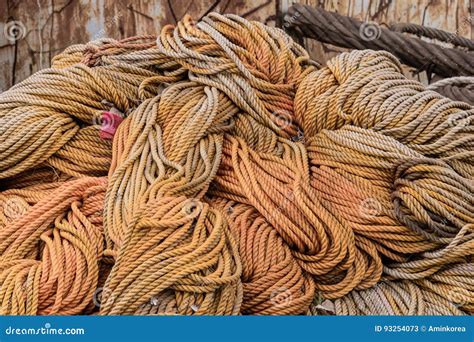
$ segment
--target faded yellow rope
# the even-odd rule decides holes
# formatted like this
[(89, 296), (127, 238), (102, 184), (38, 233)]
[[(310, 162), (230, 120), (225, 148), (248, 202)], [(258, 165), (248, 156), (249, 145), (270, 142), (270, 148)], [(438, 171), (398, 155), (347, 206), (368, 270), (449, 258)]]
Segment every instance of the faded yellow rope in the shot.
[[(158, 36), (133, 37), (122, 41), (106, 39), (71, 47), (53, 59), (53, 68), (42, 70), (0, 96), (0, 299), (2, 314), (55, 314), (59, 313), (224, 315), (239, 314), (292, 314), (319, 313), (313, 298), (331, 300), (336, 314), (472, 314), (474, 304), (472, 271), (474, 208), (473, 200), (474, 109), (466, 103), (451, 101), (402, 76), (398, 60), (386, 52), (362, 51), (340, 54), (319, 70), (306, 52), (281, 30), (235, 16), (211, 13), (196, 24), (188, 15), (175, 26), (164, 26)], [(103, 111), (118, 121), (105, 128), (114, 141), (104, 139)]]

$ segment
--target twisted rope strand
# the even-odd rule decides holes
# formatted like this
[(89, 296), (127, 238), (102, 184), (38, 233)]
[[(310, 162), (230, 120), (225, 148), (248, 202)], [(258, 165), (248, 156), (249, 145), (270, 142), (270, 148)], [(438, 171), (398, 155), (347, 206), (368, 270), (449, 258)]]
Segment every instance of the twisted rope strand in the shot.
[(132, 37), (124, 40), (103, 39), (70, 47), (53, 59), (52, 68), (39, 72), (0, 95), (0, 314), (202, 315), (339, 314), (413, 315), (470, 314), (474, 313), (473, 246), (474, 109), (469, 103), (451, 100), (402, 75), (400, 62), (388, 52), (366, 50), (340, 54), (321, 68), (284, 31), (235, 16), (212, 13), (196, 23), (187, 15), (174, 26), (165, 26), (157, 36)]

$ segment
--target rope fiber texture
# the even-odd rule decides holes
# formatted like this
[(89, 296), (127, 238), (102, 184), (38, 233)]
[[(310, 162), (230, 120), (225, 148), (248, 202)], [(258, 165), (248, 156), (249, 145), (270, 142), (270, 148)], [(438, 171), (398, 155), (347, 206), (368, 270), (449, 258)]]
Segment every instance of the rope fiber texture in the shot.
[(447, 78), (443, 79), (431, 84), (426, 88), (436, 91), (444, 96), (457, 101), (462, 101), (474, 106), (474, 77), (462, 76), (455, 77)]
[(474, 42), (470, 39), (460, 36), (456, 34), (433, 28), (415, 24), (411, 23), (397, 23), (390, 26), (390, 30), (397, 32), (408, 33), (419, 36), (437, 40), (441, 42), (449, 43), (459, 47), (463, 47), (469, 50), (474, 50)]
[[(319, 314), (328, 303), (332, 314), (472, 314), (474, 310), (474, 197), (474, 106), (447, 98), (402, 75), (400, 62), (389, 52), (366, 50), (340, 54), (321, 68), (284, 31), (232, 15), (209, 14), (197, 23), (187, 15), (174, 26), (164, 26), (158, 36), (133, 37), (120, 41), (105, 39), (69, 47), (53, 59), (51, 68), (39, 72), (0, 95), (0, 314), (203, 315), (252, 315)], [(104, 113), (118, 122), (103, 122)], [(113, 140), (103, 137), (104, 128)]]
[[(367, 23), (332, 12), (302, 4), (293, 4), (285, 16), (285, 27), (297, 31), (299, 35), (341, 47), (360, 50), (368, 49), (388, 51), (396, 56), (404, 63), (421, 71), (427, 70), (443, 77), (462, 76), (470, 76), (474, 75), (473, 41), (447, 32), (416, 26), (410, 24), (398, 25), (390, 29), (378, 25), (374, 23)], [(434, 39), (453, 45), (453, 47), (444, 46), (406, 35), (402, 32), (411, 33)]]

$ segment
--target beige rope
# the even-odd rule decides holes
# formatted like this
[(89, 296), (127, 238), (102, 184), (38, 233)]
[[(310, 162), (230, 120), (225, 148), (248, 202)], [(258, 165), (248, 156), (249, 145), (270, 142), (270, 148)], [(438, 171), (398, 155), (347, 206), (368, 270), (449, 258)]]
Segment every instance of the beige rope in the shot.
[(0, 292), (1, 314), (153, 314), (206, 315), (319, 313), (320, 299), (331, 300), (336, 314), (472, 314), (474, 305), (472, 270), (474, 211), (473, 194), (474, 109), (466, 103), (451, 101), (402, 75), (399, 62), (387, 52), (362, 51), (340, 54), (319, 70), (306, 52), (281, 30), (235, 16), (211, 13), (196, 24), (188, 15), (175, 26), (164, 26), (158, 36), (134, 37), (120, 41), (105, 39), (71, 47), (55, 58), (50, 69), (43, 70), (0, 95)]

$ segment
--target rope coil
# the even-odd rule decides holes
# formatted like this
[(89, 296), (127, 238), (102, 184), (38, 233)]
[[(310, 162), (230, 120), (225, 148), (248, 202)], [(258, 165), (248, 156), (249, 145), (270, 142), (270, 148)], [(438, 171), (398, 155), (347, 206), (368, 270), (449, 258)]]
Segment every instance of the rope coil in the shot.
[[(474, 109), (469, 104), (448, 99), (403, 76), (397, 58), (386, 52), (366, 50), (340, 54), (320, 69), (300, 46), (281, 30), (235, 16), (212, 13), (196, 24), (188, 15), (175, 26), (164, 26), (158, 37), (148, 36), (116, 41), (108, 39), (70, 47), (53, 60), (53, 68), (42, 71), (0, 95), (0, 190), (0, 308), (2, 314), (64, 314), (97, 313), (104, 315), (138, 314), (181, 315), (289, 314), (318, 314), (320, 298), (333, 302), (335, 314), (471, 314), (474, 309), (472, 260), (474, 216), (473, 187)], [(107, 139), (100, 138), (103, 112), (123, 112), (123, 121), (108, 124)]]
[[(368, 49), (388, 51), (399, 58), (402, 62), (415, 68), (419, 71), (427, 70), (443, 77), (462, 76), (469, 76), (474, 75), (474, 64), (471, 50), (466, 51), (462, 49), (447, 47), (427, 42), (418, 38), (407, 36), (401, 33), (398, 26), (393, 31), (376, 24), (362, 22), (355, 19), (302, 4), (293, 4), (285, 16), (285, 28), (297, 30), (303, 36), (341, 47), (363, 50)], [(471, 48), (474, 43), (470, 40), (460, 38), (452, 39), (454, 35), (446, 33), (441, 34), (440, 30), (428, 30), (424, 27), (423, 34), (431, 38), (443, 38), (455, 46), (460, 45)], [(414, 27), (410, 26), (403, 29), (414, 31)], [(417, 28), (417, 33), (422, 32)]]

